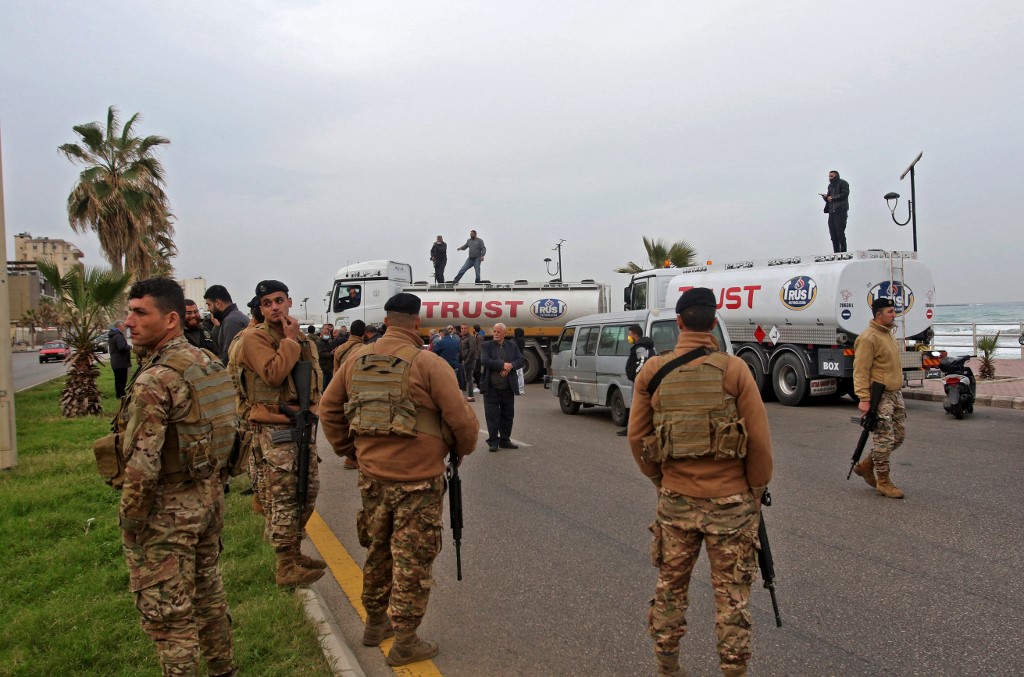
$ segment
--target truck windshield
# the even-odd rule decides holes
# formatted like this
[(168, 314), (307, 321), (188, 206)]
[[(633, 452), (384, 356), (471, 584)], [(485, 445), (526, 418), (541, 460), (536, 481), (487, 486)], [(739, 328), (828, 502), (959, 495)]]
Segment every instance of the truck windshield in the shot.
[(347, 284), (340, 282), (336, 284), (332, 312), (339, 313), (357, 307), (361, 304), (361, 286), (354, 284)]

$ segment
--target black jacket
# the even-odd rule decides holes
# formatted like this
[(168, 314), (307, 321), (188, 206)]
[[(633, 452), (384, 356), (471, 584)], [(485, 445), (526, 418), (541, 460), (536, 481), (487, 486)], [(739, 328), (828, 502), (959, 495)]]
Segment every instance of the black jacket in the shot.
[(629, 355), (626, 364), (626, 376), (631, 382), (635, 380), (636, 374), (640, 370), (647, 359), (655, 354), (653, 341), (650, 337), (644, 336), (631, 346)]
[(490, 375), (491, 371), (501, 372), (505, 362), (511, 363), (513, 369), (506, 378), (513, 393), (518, 394), (518, 378), (515, 370), (524, 367), (524, 358), (514, 340), (506, 337), (503, 342), (505, 354), (505, 360), (500, 359), (498, 342), (490, 340), (483, 343), (481, 347), (480, 359), (483, 370), (480, 381), (480, 391), (486, 391), (490, 386)]
[(824, 209), (824, 213), (839, 212), (848, 212), (849, 208), (849, 204), (848, 200), (850, 192), (849, 185), (847, 181), (841, 179), (837, 173), (836, 179), (830, 180), (827, 190), (827, 196), (833, 197), (832, 201), (826, 201)]
[(214, 354), (219, 356), (219, 348), (214, 341), (210, 333), (200, 324), (195, 330), (185, 329), (183, 334), (188, 342), (192, 345), (199, 348), (208, 350)]
[(430, 260), (436, 262), (447, 262), (447, 243), (443, 242), (435, 242), (432, 247), (430, 253)]
[(119, 330), (115, 328), (108, 331), (108, 346), (110, 357), (110, 364), (112, 369), (127, 369), (131, 367), (131, 350), (123, 333)]
[(227, 364), (228, 360), (228, 348), (235, 335), (248, 326), (249, 322), (249, 318), (239, 310), (236, 304), (233, 303), (223, 311), (213, 313), (220, 323), (216, 339), (219, 347), (218, 354), (220, 355), (222, 363)]

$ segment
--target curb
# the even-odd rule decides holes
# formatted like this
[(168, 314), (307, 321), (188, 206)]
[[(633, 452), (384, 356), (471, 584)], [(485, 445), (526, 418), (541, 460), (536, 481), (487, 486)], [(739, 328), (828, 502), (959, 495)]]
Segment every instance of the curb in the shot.
[[(1004, 395), (978, 394), (975, 400), (976, 405), (1008, 409), (1024, 410), (1024, 397), (1017, 397)], [(945, 394), (928, 391), (910, 391), (903, 389), (903, 397), (906, 399), (940, 402), (946, 399)]]
[(307, 617), (312, 621), (318, 632), (320, 642), (325, 656), (332, 667), (333, 674), (339, 677), (366, 677), (355, 656), (344, 640), (339, 628), (328, 610), (319, 594), (311, 588), (299, 588), (298, 592), (303, 601)]

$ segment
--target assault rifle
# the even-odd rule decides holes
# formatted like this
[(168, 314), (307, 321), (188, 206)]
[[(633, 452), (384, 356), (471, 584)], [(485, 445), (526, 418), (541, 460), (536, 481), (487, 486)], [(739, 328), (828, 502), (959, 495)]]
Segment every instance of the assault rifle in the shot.
[(272, 436), (274, 444), (295, 442), (298, 448), (297, 471), (297, 499), (299, 518), (297, 523), (300, 532), (302, 528), (302, 517), (308, 494), (308, 482), (311, 448), (313, 437), (313, 428), (317, 418), (310, 410), (313, 363), (309, 361), (298, 361), (293, 368), (292, 373), (298, 397), (299, 407), (298, 412), (285, 405), (280, 405), (279, 410), (293, 420), (293, 426), (291, 430), (276, 431)]
[(869, 437), (876, 426), (878, 421), (877, 413), (881, 398), (885, 391), (885, 384), (878, 382), (872, 382), (870, 392), (869, 410), (862, 418), (853, 417), (850, 421), (860, 424), (863, 429), (852, 457), (851, 465), (846, 479), (849, 480), (855, 466), (859, 462)]
[[(782, 623), (775, 588), (775, 575), (774, 564), (762, 509), (760, 516), (760, 521), (758, 531), (758, 538), (761, 546), (758, 552), (758, 563), (765, 588), (769, 590), (777, 627), (782, 627)], [(763, 508), (771, 505), (771, 494), (766, 490), (761, 501)]]
[(450, 450), (449, 461), (446, 467), (445, 474), (448, 486), (450, 515), (450, 521), (454, 539), (457, 569), (457, 580), (462, 581), (461, 552), (461, 545), (463, 522), (463, 515), (461, 478), (458, 473), (458, 467), (459, 457), (454, 447)]

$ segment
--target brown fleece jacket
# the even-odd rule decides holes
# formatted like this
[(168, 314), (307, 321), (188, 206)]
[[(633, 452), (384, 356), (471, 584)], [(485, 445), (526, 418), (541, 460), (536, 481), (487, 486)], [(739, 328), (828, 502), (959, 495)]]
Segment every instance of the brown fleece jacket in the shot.
[(868, 328), (857, 337), (854, 346), (854, 391), (859, 400), (867, 402), (870, 398), (870, 383), (877, 381), (883, 383), (888, 393), (899, 391), (903, 385), (903, 375), (898, 346), (890, 329), (873, 320), (869, 322)]
[[(440, 438), (419, 431), (416, 439), (393, 436), (359, 436), (352, 433), (343, 408), (351, 393), (352, 375), (356, 359), (348, 357), (335, 375), (320, 401), (319, 415), (322, 428), (335, 453), (357, 459), (361, 471), (378, 478), (391, 481), (417, 481), (436, 477), (443, 473), (448, 447)], [(474, 411), (466, 402), (453, 369), (440, 357), (423, 349), (412, 364), (410, 376), (410, 395), (417, 407), (436, 410), (452, 430), (459, 459), (473, 451), (478, 442), (479, 424)], [(379, 354), (394, 354), (401, 346), (412, 345), (422, 349), (422, 340), (412, 331), (392, 326), (373, 344), (355, 350), (357, 354), (366, 349)]]
[[(276, 328), (269, 326), (265, 330), (262, 325), (247, 328), (237, 353), (236, 361), (274, 388), (283, 384), (300, 358), (302, 345), (308, 345), (315, 371), (319, 372), (318, 355), (314, 344), (305, 334), (300, 334), (298, 341), (287, 338)], [(277, 405), (271, 406), (257, 402), (250, 410), (249, 420), (254, 423), (277, 424), (289, 424), (292, 420), (277, 409)], [(317, 407), (314, 403), (310, 409), (316, 414)]]
[[(729, 460), (699, 459), (670, 459), (661, 464), (642, 461), (643, 438), (654, 433), (653, 407), (660, 402), (660, 391), (656, 391), (652, 397), (648, 390), (649, 382), (665, 363), (701, 347), (719, 348), (712, 334), (684, 331), (680, 333), (677, 344), (671, 353), (650, 358), (636, 376), (628, 429), (628, 437), (634, 458), (643, 473), (658, 485), (680, 494), (701, 498), (721, 497), (752, 490), (759, 498), (772, 477), (772, 461), (771, 440), (766, 411), (757, 388), (746, 364), (739, 357), (731, 357), (724, 376), (723, 387), (727, 395), (735, 397), (739, 415), (745, 421), (748, 437), (746, 458)], [(703, 363), (705, 357), (692, 360), (691, 365)]]

